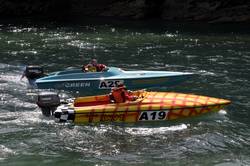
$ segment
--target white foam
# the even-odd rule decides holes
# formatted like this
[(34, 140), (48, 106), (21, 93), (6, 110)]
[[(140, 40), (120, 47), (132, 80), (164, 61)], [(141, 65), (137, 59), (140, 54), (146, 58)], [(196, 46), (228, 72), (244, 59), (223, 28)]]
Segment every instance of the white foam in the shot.
[(159, 134), (163, 134), (169, 131), (177, 131), (187, 129), (188, 126), (185, 124), (181, 124), (179, 125), (167, 127), (163, 127), (147, 128), (127, 128), (126, 131), (127, 132), (130, 134), (135, 135), (146, 135)]
[(0, 145), (0, 160), (3, 160), (10, 156), (15, 154), (15, 151), (3, 145)]
[(225, 110), (220, 110), (218, 113), (221, 115), (226, 115), (227, 113), (227, 111)]

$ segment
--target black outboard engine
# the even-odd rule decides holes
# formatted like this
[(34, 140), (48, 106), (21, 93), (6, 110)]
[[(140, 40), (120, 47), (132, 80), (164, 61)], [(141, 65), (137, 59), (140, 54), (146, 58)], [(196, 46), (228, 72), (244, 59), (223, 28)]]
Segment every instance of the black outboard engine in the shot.
[(42, 92), (38, 94), (38, 96), (37, 105), (41, 108), (43, 115), (47, 116), (48, 117), (52, 115), (53, 115), (53, 114), (56, 109), (61, 103), (60, 104), (60, 99), (57, 93), (53, 92)]
[(44, 76), (44, 71), (42, 67), (40, 66), (26, 66), (26, 68), (24, 72), (24, 73), (27, 78), (27, 79), (31, 79), (31, 80), (40, 78)]

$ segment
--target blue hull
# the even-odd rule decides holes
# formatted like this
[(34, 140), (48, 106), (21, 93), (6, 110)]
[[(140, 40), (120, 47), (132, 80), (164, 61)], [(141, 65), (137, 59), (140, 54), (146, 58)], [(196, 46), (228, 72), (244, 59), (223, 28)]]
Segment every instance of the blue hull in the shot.
[(40, 79), (36, 80), (36, 84), (39, 89), (57, 89), (71, 91), (78, 91), (82, 93), (105, 93), (109, 92), (111, 88), (116, 87), (120, 83), (124, 83), (128, 89), (134, 90), (139, 89), (156, 87), (163, 86), (170, 86), (175, 85), (184, 81), (188, 79), (194, 75), (191, 73), (176, 72), (152, 71), (124, 71), (118, 68), (112, 67), (106, 72), (94, 72), (84, 73), (79, 70), (68, 70), (60, 72), (56, 72), (49, 75)]

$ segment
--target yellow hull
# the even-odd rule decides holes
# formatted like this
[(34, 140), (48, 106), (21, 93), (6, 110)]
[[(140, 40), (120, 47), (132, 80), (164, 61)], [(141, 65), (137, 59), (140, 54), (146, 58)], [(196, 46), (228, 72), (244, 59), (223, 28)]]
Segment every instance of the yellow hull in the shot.
[[(199, 115), (211, 112), (215, 112), (220, 110), (226, 105), (230, 104), (230, 101), (222, 99), (215, 98), (190, 94), (186, 94), (169, 92), (157, 92), (135, 91), (134, 94), (140, 97), (137, 101), (121, 103), (108, 103), (108, 95), (83, 97), (77, 98), (71, 106), (68, 107), (75, 111), (71, 111), (72, 115), (70, 120), (71, 120), (75, 123), (88, 123), (111, 122), (118, 122), (133, 123), (141, 121), (163, 121), (183, 119), (183, 118), (199, 116)], [(93, 106), (88, 104), (90, 103), (97, 103)]]

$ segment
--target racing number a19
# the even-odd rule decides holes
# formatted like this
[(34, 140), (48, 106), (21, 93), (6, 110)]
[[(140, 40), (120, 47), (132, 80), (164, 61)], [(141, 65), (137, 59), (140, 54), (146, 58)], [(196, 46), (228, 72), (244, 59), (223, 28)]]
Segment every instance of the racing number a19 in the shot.
[(142, 113), (141, 111), (138, 121), (158, 121), (165, 120), (167, 115), (168, 111), (143, 111)]
[(104, 81), (100, 81), (99, 88), (100, 89), (110, 89), (114, 87), (117, 87), (120, 83), (124, 83), (124, 81), (122, 80), (108, 80), (110, 81), (102, 80)]

